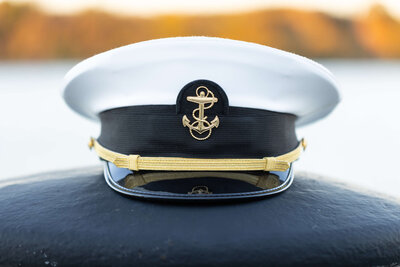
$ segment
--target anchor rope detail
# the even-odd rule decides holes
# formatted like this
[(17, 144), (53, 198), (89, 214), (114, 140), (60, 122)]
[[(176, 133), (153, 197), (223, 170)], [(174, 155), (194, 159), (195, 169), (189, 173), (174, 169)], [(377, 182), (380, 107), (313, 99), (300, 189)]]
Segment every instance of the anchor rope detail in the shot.
[[(217, 115), (211, 122), (207, 121), (208, 116), (205, 116), (204, 111), (213, 107), (214, 103), (218, 102), (218, 98), (215, 97), (212, 91), (210, 91), (207, 87), (203, 86), (199, 86), (196, 90), (196, 96), (187, 96), (187, 101), (198, 104), (198, 108), (193, 110), (192, 115), (195, 121), (191, 122), (186, 115), (183, 116), (182, 121), (184, 127), (188, 127), (190, 132), (191, 136), (197, 140), (204, 140), (208, 139), (211, 135), (213, 128), (218, 128), (219, 124), (219, 119)], [(200, 135), (196, 135), (194, 132), (198, 133)], [(205, 133), (208, 133), (204, 136), (201, 136)]]

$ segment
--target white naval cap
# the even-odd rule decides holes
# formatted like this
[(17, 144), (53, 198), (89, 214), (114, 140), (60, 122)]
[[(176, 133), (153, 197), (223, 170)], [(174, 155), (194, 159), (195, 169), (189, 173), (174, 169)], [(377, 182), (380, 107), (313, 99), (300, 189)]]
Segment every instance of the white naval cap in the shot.
[(335, 81), (331, 73), (321, 65), (307, 58), (266, 46), (247, 42), (211, 37), (178, 37), (146, 41), (114, 49), (97, 55), (83, 61), (70, 70), (65, 77), (65, 82), (62, 92), (65, 101), (73, 110), (86, 117), (96, 120), (102, 111), (120, 107), (140, 105), (175, 105), (177, 95), (184, 86), (192, 81), (201, 79), (213, 81), (224, 89), (229, 99), (229, 106), (255, 108), (297, 115), (296, 126), (305, 125), (328, 115), (340, 101), (340, 95)]

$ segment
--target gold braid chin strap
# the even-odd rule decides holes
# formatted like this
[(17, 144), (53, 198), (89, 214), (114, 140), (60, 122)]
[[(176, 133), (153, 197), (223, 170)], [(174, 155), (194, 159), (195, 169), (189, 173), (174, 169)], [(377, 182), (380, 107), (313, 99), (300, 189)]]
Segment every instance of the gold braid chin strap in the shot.
[(100, 145), (94, 138), (90, 138), (89, 147), (94, 149), (99, 157), (114, 164), (120, 168), (125, 168), (136, 171), (141, 170), (175, 171), (285, 171), (289, 168), (291, 163), (299, 158), (301, 153), (306, 147), (306, 142), (303, 138), (297, 147), (293, 150), (285, 154), (275, 157), (265, 157), (261, 159), (208, 159), (192, 158), (170, 157), (142, 157), (139, 155), (125, 155), (110, 150)]

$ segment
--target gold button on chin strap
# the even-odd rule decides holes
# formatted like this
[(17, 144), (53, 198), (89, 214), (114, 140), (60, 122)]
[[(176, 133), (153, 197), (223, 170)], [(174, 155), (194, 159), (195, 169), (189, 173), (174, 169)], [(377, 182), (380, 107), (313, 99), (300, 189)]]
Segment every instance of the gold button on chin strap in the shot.
[(99, 157), (114, 164), (120, 168), (125, 168), (136, 171), (141, 170), (175, 171), (285, 171), (289, 168), (291, 163), (299, 158), (301, 153), (306, 147), (306, 142), (303, 138), (297, 147), (293, 150), (285, 154), (275, 157), (265, 157), (261, 159), (208, 159), (192, 158), (170, 157), (142, 157), (139, 155), (127, 155), (118, 153), (110, 150), (102, 146), (93, 138), (90, 138), (89, 147), (94, 149)]

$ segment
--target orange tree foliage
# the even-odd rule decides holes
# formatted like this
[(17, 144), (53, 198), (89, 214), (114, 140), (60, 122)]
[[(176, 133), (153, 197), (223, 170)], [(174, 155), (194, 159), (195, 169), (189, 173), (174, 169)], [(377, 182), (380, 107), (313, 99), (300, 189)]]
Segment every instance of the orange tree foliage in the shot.
[(276, 9), (228, 15), (199, 15), (195, 16), (173, 15), (158, 16), (149, 18), (129, 17), (122, 17), (95, 10), (90, 10), (74, 15), (53, 15), (45, 13), (33, 6), (28, 4), (18, 5), (7, 3), (0, 4), (0, 59), (42, 59), (65, 58), (82, 58), (123, 45), (145, 40), (164, 37), (201, 35), (222, 37), (254, 42), (267, 45), (311, 57), (373, 57), (400, 58), (400, 22), (391, 17), (382, 7), (378, 6), (371, 8), (370, 13), (364, 17), (353, 19), (338, 18), (319, 12), (302, 11), (290, 9)]

